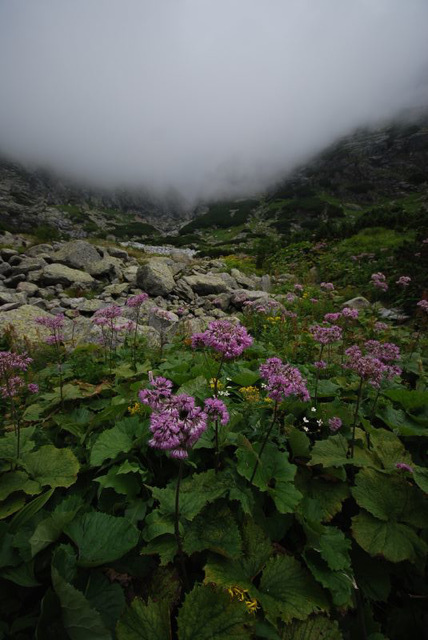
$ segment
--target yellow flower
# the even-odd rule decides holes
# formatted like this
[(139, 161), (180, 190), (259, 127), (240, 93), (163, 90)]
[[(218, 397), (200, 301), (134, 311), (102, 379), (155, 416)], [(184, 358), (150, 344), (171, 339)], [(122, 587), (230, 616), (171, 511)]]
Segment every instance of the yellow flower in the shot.
[(242, 395), (243, 395), (245, 400), (250, 403), (257, 402), (261, 401), (260, 400), (260, 393), (258, 389), (256, 387), (252, 386), (247, 386), (249, 387), (241, 387), (239, 390)]
[(128, 412), (132, 415), (134, 415), (141, 412), (142, 406), (139, 402), (136, 402), (134, 405), (130, 406), (128, 406)]
[(230, 596), (239, 600), (240, 601), (245, 603), (248, 613), (255, 614), (258, 607), (258, 601), (254, 598), (250, 598), (249, 595), (248, 590), (242, 588), (237, 586), (229, 587), (228, 586), (227, 590)]
[[(211, 378), (209, 382), (209, 385), (211, 389), (215, 389), (215, 378)], [(217, 390), (219, 390), (223, 389), (224, 385), (219, 379), (217, 382)]]

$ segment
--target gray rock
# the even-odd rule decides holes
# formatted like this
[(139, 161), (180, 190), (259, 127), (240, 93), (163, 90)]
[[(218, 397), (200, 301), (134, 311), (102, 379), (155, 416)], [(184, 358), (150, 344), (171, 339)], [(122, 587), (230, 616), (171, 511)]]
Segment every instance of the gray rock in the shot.
[(371, 304), (365, 297), (361, 296), (358, 296), (345, 302), (342, 306), (344, 307), (348, 307), (352, 308), (359, 309), (367, 308), (371, 306)]
[(120, 277), (122, 272), (122, 264), (120, 260), (116, 258), (112, 257), (106, 257), (91, 263), (87, 266), (85, 270), (92, 276), (96, 278), (113, 277)]
[(123, 278), (129, 283), (136, 283), (136, 276), (138, 269), (138, 265), (131, 265), (133, 266), (126, 267), (123, 272)]
[(5, 287), (6, 286), (12, 288), (16, 288), (19, 282), (26, 280), (26, 276), (24, 274), (18, 273), (18, 274), (8, 277), (4, 280)]
[(27, 294), (27, 296), (34, 296), (38, 292), (39, 288), (38, 286), (32, 283), (25, 281), (23, 281), (17, 284), (16, 290), (17, 292), (21, 292)]
[(6, 276), (8, 276), (10, 273), (12, 269), (12, 268), (7, 262), (3, 262), (1, 263), (0, 264), (0, 274)]
[(172, 272), (169, 266), (160, 260), (153, 259), (138, 268), (136, 275), (136, 284), (144, 291), (153, 296), (163, 296), (168, 294), (175, 288), (175, 283)]
[(189, 284), (182, 278), (176, 282), (174, 289), (174, 293), (180, 298), (185, 300), (189, 302), (193, 302), (195, 298), (195, 294)]
[(48, 265), (41, 271), (40, 280), (43, 284), (48, 285), (61, 284), (67, 286), (80, 286), (84, 288), (89, 288), (93, 286), (95, 282), (94, 278), (86, 272), (79, 270), (70, 268), (62, 264), (55, 263)]
[(237, 269), (231, 269), (231, 275), (236, 281), (240, 287), (248, 289), (255, 289), (255, 282), (251, 277), (247, 276)]
[(127, 251), (118, 247), (107, 247), (107, 251), (110, 256), (121, 259), (126, 261), (129, 259), (129, 255)]
[(17, 308), (0, 314), (0, 332), (5, 331), (10, 324), (16, 334), (17, 338), (20, 342), (28, 341), (32, 343), (36, 343), (42, 341), (51, 334), (49, 330), (42, 326), (35, 324), (35, 318), (42, 316), (50, 317), (50, 315), (41, 309), (33, 305), (24, 305)]
[(103, 289), (103, 293), (113, 297), (114, 298), (118, 297), (128, 292), (130, 287), (130, 283), (117, 283), (115, 284), (111, 284), (107, 286)]
[(26, 250), (26, 255), (30, 257), (37, 257), (41, 255), (39, 254), (44, 254), (43, 256), (51, 253), (53, 249), (52, 245), (48, 244), (40, 244), (32, 247)]
[(100, 260), (100, 255), (94, 246), (89, 243), (82, 240), (76, 240), (65, 244), (53, 255), (56, 262), (64, 264), (69, 267), (76, 269), (86, 269), (90, 264)]
[(198, 274), (200, 275), (185, 276), (183, 279), (191, 288), (195, 292), (200, 295), (205, 295), (228, 292), (229, 288), (222, 278), (217, 275), (210, 275)]
[(218, 276), (225, 282), (229, 289), (236, 289), (240, 288), (237, 282), (229, 273), (225, 272), (220, 272), (222, 273), (218, 273)]
[(10, 248), (0, 248), (0, 256), (7, 262), (14, 256), (18, 255), (18, 251)]
[(269, 293), (271, 290), (271, 280), (270, 275), (266, 274), (262, 276), (261, 277), (259, 283), (260, 290), (262, 290)]
[(149, 313), (148, 325), (157, 331), (163, 339), (167, 338), (170, 339), (176, 332), (178, 328), (179, 317), (173, 312), (158, 308), (152, 308)]
[(46, 261), (42, 258), (37, 258), (25, 257), (20, 263), (15, 266), (11, 266), (11, 273), (10, 271), (11, 276), (21, 273), (26, 274), (32, 271), (40, 270), (42, 268), (46, 265)]
[(237, 309), (241, 309), (243, 306), (245, 301), (252, 301), (261, 299), (265, 300), (269, 299), (269, 295), (265, 291), (257, 290), (253, 291), (243, 289), (234, 291), (231, 298), (231, 302)]
[(0, 304), (5, 304), (16, 303), (21, 305), (25, 303), (27, 297), (25, 293), (18, 293), (0, 290)]

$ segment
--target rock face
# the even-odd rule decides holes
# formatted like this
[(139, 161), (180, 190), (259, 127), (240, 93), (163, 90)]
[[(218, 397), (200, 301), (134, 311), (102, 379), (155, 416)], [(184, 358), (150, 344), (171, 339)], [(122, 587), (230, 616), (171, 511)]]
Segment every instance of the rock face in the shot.
[(50, 332), (42, 326), (37, 325), (34, 320), (38, 317), (43, 316), (49, 317), (50, 315), (36, 306), (30, 305), (23, 305), (18, 308), (0, 313), (0, 332), (4, 332), (10, 325), (15, 333), (18, 340), (27, 340), (31, 342), (37, 342), (49, 336)]
[(45, 285), (59, 284), (67, 286), (78, 286), (87, 288), (92, 286), (95, 282), (94, 278), (86, 272), (75, 269), (73, 269), (61, 264), (54, 263), (46, 266), (42, 271), (39, 278), (40, 282)]
[(90, 265), (99, 261), (101, 256), (97, 251), (94, 246), (89, 243), (82, 240), (77, 240), (72, 242), (68, 242), (59, 249), (54, 255), (55, 262), (61, 263), (69, 267), (80, 270), (85, 269)]
[(140, 267), (136, 273), (136, 284), (142, 289), (150, 295), (157, 296), (161, 296), (169, 294), (174, 289), (175, 283), (172, 270), (166, 265), (164, 261), (158, 260), (151, 260)]

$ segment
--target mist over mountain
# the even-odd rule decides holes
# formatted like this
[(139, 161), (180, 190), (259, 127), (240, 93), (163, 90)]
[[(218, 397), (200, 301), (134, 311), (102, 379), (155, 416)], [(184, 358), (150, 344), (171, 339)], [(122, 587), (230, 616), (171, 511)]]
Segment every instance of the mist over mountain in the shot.
[(426, 36), (428, 5), (425, 0), (389, 1), (289, 0), (220, 0), (108, 1), (23, 0), (0, 4), (0, 151), (10, 159), (31, 166), (44, 167), (81, 184), (123, 190), (141, 189), (155, 199), (168, 197), (191, 205), (198, 201), (259, 192), (345, 134), (362, 125), (377, 126), (402, 110), (428, 104), (428, 47)]

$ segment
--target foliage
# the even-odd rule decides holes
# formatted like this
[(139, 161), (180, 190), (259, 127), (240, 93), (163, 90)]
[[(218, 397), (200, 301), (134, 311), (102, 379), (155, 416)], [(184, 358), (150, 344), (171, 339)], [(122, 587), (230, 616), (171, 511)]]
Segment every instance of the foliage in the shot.
[[(320, 348), (308, 328), (323, 321), (324, 314), (342, 309), (342, 293), (307, 284), (295, 289), (295, 297), (276, 306), (247, 308), (241, 318), (255, 342), (238, 356), (219, 363), (218, 354), (191, 348), (180, 340), (166, 346), (162, 354), (139, 347), (136, 367), (129, 344), (116, 347), (109, 369), (99, 346), (81, 346), (64, 354), (62, 400), (54, 368), (46, 365), (46, 347), (35, 348), (29, 374), (41, 389), (36, 395), (20, 395), (19, 415), (11, 416), (11, 403), (2, 403), (0, 449), (0, 637), (16, 639), (130, 640), (259, 638), (325, 640), (386, 637), (397, 640), (410, 619), (414, 637), (422, 634), (427, 589), (423, 577), (427, 552), (428, 531), (426, 442), (428, 422), (425, 336), (414, 339), (414, 328), (423, 329), (421, 320), (400, 328), (389, 325), (376, 334), (377, 316), (372, 308), (349, 320), (342, 316), (343, 340), (327, 345), (322, 354), (326, 365), (317, 370)], [(191, 394), (199, 408), (214, 392), (211, 380), (215, 375), (231, 420), (225, 425), (209, 425), (181, 465), (179, 507), (177, 511), (177, 459), (148, 445), (153, 435), (150, 409), (137, 401), (141, 388), (150, 389), (154, 375), (169, 378), (174, 395)], [(343, 366), (345, 348), (372, 338), (400, 343), (402, 375), (383, 380), (379, 389), (360, 381), (356, 372)], [(275, 403), (262, 383), (259, 366), (274, 355), (300, 370), (312, 400), (291, 396)], [(288, 259), (296, 261), (303, 251), (310, 265), (312, 244), (305, 241), (287, 248)], [(21, 422), (19, 455), (14, 420)], [(230, 257), (228, 267), (238, 267), (240, 258)], [(324, 249), (315, 250), (316, 259), (323, 260)]]

